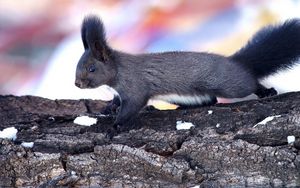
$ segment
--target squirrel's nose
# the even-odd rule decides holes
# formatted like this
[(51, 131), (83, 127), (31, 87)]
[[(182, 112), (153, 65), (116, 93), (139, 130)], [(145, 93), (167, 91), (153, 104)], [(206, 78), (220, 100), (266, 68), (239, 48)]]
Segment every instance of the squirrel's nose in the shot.
[(81, 82), (77, 81), (75, 81), (75, 85), (80, 88), (81, 88)]

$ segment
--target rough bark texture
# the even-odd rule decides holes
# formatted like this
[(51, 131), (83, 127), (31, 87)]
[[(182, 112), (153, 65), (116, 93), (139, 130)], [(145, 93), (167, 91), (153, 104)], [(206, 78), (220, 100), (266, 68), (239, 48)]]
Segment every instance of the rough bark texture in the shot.
[[(202, 187), (300, 187), (300, 93), (290, 93), (270, 98), (229, 104), (224, 104), (188, 110), (141, 112), (137, 122), (137, 128), (120, 134), (111, 140), (105, 137), (105, 132), (111, 125), (114, 117), (98, 117), (98, 123), (89, 127), (74, 124), (73, 120), (80, 115), (95, 116), (106, 103), (90, 100), (52, 100), (29, 96), (20, 97), (10, 96), (0, 96), (0, 130), (9, 127), (14, 127), (18, 129), (17, 139), (13, 141), (0, 139), (0, 187), (54, 187), (59, 186), (76, 187), (190, 187), (198, 185)], [(188, 130), (176, 130), (176, 124), (178, 120), (192, 122), (195, 126)], [(267, 117), (276, 115), (282, 115), (263, 125), (255, 125)], [(34, 142), (33, 148), (25, 148), (19, 144), (23, 142)], [(293, 144), (287, 144), (287, 136), (295, 136), (296, 140)], [(208, 114), (208, 110), (212, 110), (213, 114)]]

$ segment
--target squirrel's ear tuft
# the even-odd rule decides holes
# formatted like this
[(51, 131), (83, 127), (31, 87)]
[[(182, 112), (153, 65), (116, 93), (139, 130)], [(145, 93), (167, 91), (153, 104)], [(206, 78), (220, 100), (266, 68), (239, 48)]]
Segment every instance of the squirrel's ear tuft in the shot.
[(105, 34), (105, 30), (102, 22), (101, 19), (96, 16), (92, 15), (91, 16), (87, 16), (83, 21), (81, 31), (81, 35), (83, 43), (85, 50), (90, 49), (92, 53), (95, 57), (97, 59), (104, 62), (108, 59), (109, 55), (109, 48), (106, 42)]

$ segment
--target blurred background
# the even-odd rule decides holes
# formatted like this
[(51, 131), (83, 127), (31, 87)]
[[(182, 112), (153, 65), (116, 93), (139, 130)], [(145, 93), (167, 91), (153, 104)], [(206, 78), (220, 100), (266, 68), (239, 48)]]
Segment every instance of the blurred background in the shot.
[[(87, 98), (109, 100), (112, 96), (108, 90), (104, 87), (92, 90), (80, 90), (74, 86), (75, 73), (76, 65), (83, 51), (83, 47), (80, 36), (80, 26), (84, 16), (92, 13), (100, 15), (106, 27), (108, 40), (112, 47), (123, 51), (135, 53), (182, 50), (195, 51), (205, 51), (229, 55), (242, 47), (253, 34), (260, 28), (266, 25), (283, 21), (289, 18), (300, 17), (300, 0), (172, 0), (168, 1), (158, 0), (85, 0), (28, 0), (24, 1), (14, 0), (0, 0), (0, 94), (29, 95), (35, 95), (53, 99), (72, 99)], [(264, 81), (266, 85), (276, 86), (280, 92), (295, 90), (300, 90), (299, 78), (300, 68), (296, 68), (296, 72), (290, 71), (291, 77), (285, 75), (270, 81)]]

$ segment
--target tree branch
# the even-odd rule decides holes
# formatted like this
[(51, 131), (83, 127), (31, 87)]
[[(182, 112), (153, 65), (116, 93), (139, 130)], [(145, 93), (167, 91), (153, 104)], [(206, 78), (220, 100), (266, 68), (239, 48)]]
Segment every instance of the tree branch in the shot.
[[(114, 117), (101, 117), (97, 115), (100, 110), (106, 103), (94, 100), (52, 100), (30, 96), (19, 97), (13, 96), (0, 96), (0, 130), (10, 127), (15, 127), (18, 131), (16, 141), (0, 139), (0, 187), (18, 187), (25, 186), (42, 187), (69, 186), (114, 187), (118, 186), (147, 187), (153, 186), (180, 187), (186, 187), (198, 185), (205, 187), (227, 187), (232, 186), (249, 187), (295, 187), (300, 186), (300, 92), (298, 93), (289, 93), (264, 99), (247, 101), (231, 104), (223, 104), (195, 109), (185, 110), (141, 112), (136, 122), (136, 128), (121, 133), (111, 139), (106, 138), (105, 133), (112, 125)], [(81, 115), (87, 115), (98, 119), (97, 124), (90, 126), (77, 125), (73, 122), (76, 117)], [(195, 126), (187, 130), (176, 130), (176, 121), (192, 122)], [(34, 142), (33, 148), (25, 148), (19, 144), (23, 142)], [(296, 140), (289, 144), (287, 140), (288, 135)], [(266, 117), (269, 121), (264, 124)]]

